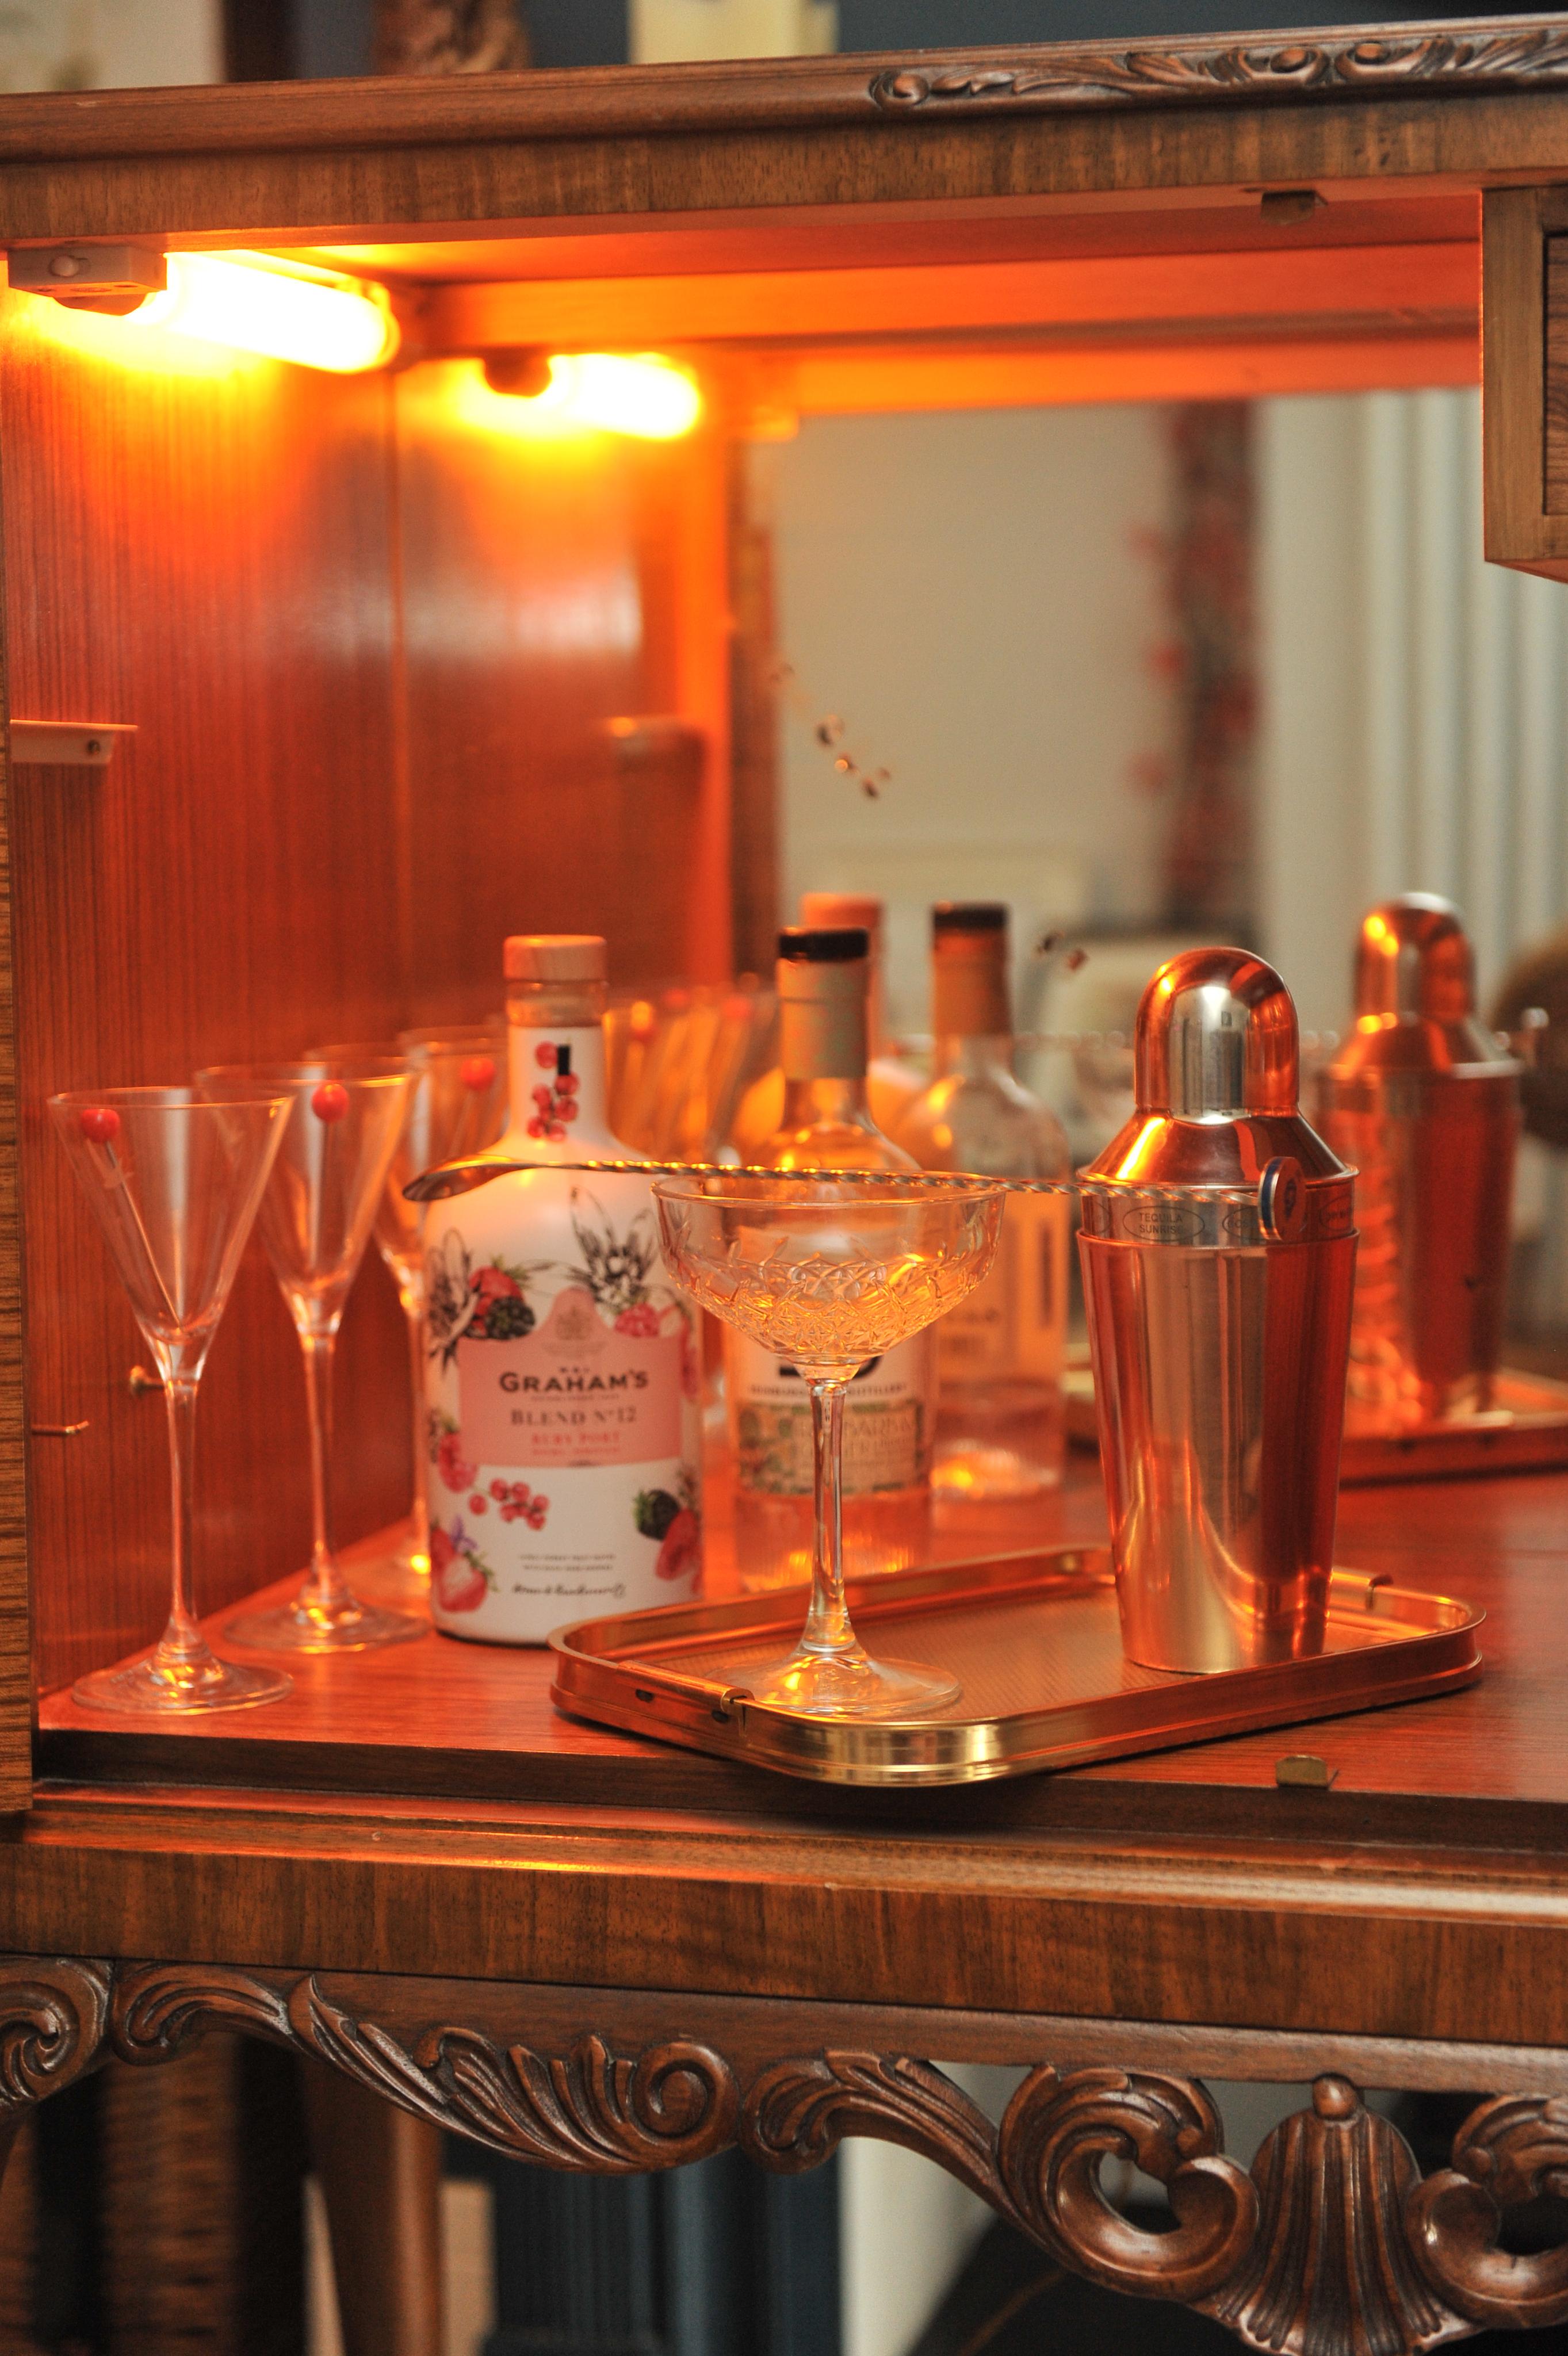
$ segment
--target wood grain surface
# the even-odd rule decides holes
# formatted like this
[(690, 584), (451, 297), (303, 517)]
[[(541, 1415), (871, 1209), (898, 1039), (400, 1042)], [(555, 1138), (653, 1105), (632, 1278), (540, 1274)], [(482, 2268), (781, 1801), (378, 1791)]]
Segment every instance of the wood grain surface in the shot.
[[(395, 851), (384, 790), (392, 754), (386, 384), (211, 355), (186, 373), (153, 367), (124, 322), (80, 317), (22, 294), (4, 299), (4, 519), (9, 696), (15, 713), (134, 723), (109, 769), (19, 769), (13, 778), (18, 1016), (30, 1422), (87, 1424), (86, 1430), (30, 1442), (33, 1589), (39, 1684), (47, 1687), (153, 1637), (167, 1607), (167, 1473), (161, 1400), (126, 1387), (146, 1346), (45, 1108), (51, 1091), (96, 1084), (185, 1083), (201, 1064), (304, 1052), (328, 1016), (336, 1036), (384, 1037), (402, 1019), (408, 989), (394, 912)], [(199, 1410), (199, 1603), (209, 1609), (301, 1559), (307, 1528), (305, 1414), (297, 1342), (272, 1276), (253, 1242), (212, 1353)], [(350, 1310), (342, 1351), (338, 1498), (344, 1530), (359, 1533), (400, 1511), (409, 1479), (397, 1311), (380, 1271), (369, 1271)]]
[[(725, 214), (764, 218), (779, 209), (902, 205), (942, 208), (1069, 198), (1145, 205), (1155, 191), (1223, 200), (1262, 188), (1316, 187), (1334, 203), (1341, 195), (1447, 196), (1560, 177), (1564, 165), (1563, 92), (1522, 82), (1513, 90), (1434, 96), (1413, 76), (1395, 90), (1349, 91), (1330, 80), (1273, 103), (1244, 89), (1219, 107), (1167, 102), (1045, 112), (1021, 120), (995, 104), (936, 117), (888, 114), (860, 94), (825, 104), (809, 88), (829, 61), (798, 60), (566, 76), (571, 122), (549, 114), (552, 77), (475, 77), (451, 81), (306, 84), (10, 99), (0, 166), (0, 239), (26, 241), (145, 236), (231, 243), (398, 239), (414, 225), (448, 238), (472, 224), (512, 229), (532, 222)], [(682, 105), (711, 102), (708, 128), (682, 128)], [(617, 102), (636, 82), (649, 102), (639, 124)], [(884, 61), (866, 59), (852, 70), (872, 77)]]
[[(865, 1793), (818, 1786), (564, 1719), (549, 1703), (550, 1661), (541, 1650), (476, 1645), (435, 1635), (376, 1655), (302, 1663), (293, 1697), (241, 1719), (208, 1719), (177, 1734), (113, 1723), (56, 1694), (41, 1706), (40, 1764), (48, 1773), (76, 1778), (287, 1785), (439, 1798), (703, 1810), (882, 1826), (1144, 1828), (1288, 1837), (1333, 1830), (1348, 1837), (1521, 1843), (1544, 1851), (1568, 1839), (1568, 1757), (1559, 1739), (1560, 1696), (1568, 1678), (1568, 1627), (1555, 1607), (1567, 1557), (1568, 1474), (1358, 1489), (1340, 1500), (1338, 1559), (1414, 1589), (1455, 1594), (1485, 1609), (1483, 1682), (1466, 1692), (1292, 1730), (1267, 1731), (1051, 1775), (925, 1794)], [(1105, 1535), (1103, 1498), (1092, 1460), (1074, 1458), (1067, 1487), (1033, 1511), (940, 1528), (933, 1551), (945, 1560), (1020, 1546), (1097, 1542)], [(1297, 1750), (1321, 1755), (1336, 1779), (1326, 1793), (1275, 1786), (1276, 1760)], [(714, 1591), (728, 1591), (721, 1495)]]
[[(17, 952), (27, 975), (19, 1015), (31, 1423), (86, 1429), (31, 1440), (35, 1643), (41, 1689), (150, 1641), (163, 1622), (167, 1580), (166, 1455), (160, 1401), (126, 1383), (145, 1348), (45, 1109), (59, 1087), (186, 1080), (201, 1064), (301, 1053), (326, 1036), (377, 1041), (412, 1023), (484, 1018), (498, 1004), (504, 935), (530, 927), (607, 932), (619, 979), (728, 968), (722, 453), (706, 434), (679, 446), (520, 444), (470, 362), (392, 378), (333, 378), (196, 348), (186, 369), (156, 336), (15, 294), (0, 313), (7, 390), (3, 456), (10, 699), (20, 714), (134, 723), (109, 769), (21, 769), (13, 782)], [(198, 1606), (222, 1605), (302, 1560), (307, 1530), (306, 1442), (298, 1345), (258, 1243), (252, 1246), (214, 1348), (199, 1406)], [(406, 1344), (389, 1282), (371, 1252), (351, 1299), (340, 1352), (337, 1496), (345, 1537), (387, 1524), (409, 1495)], [(698, 720), (706, 766), (618, 766), (606, 722), (649, 710)], [(4, 1548), (19, 1545), (18, 1502), (0, 1495), (1, 1804), (5, 1729), (23, 1730), (21, 1601), (4, 1593)], [(452, 380), (482, 396), (478, 419)], [(0, 1290), (0, 1378), (8, 1312)]]

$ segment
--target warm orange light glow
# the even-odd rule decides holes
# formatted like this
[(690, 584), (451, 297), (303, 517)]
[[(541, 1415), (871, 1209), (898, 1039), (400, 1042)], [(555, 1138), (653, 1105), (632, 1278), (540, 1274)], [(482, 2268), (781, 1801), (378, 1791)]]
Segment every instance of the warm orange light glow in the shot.
[(597, 431), (652, 440), (676, 439), (692, 430), (701, 417), (703, 403), (698, 384), (685, 369), (657, 355), (632, 356), (592, 353), (552, 357), (547, 384), (536, 395), (494, 391), (478, 367), (465, 380), (460, 400), (464, 414), (477, 425), (530, 439), (559, 439)]
[(132, 314), (140, 326), (331, 372), (352, 373), (377, 368), (391, 359), (398, 348), (398, 329), (382, 289), (263, 256), (169, 253), (166, 286)]

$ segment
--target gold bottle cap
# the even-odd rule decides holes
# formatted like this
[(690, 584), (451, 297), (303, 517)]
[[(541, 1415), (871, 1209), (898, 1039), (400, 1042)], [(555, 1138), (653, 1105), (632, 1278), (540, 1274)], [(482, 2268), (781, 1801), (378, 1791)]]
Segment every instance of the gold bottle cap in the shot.
[(604, 982), (607, 969), (607, 940), (600, 936), (564, 934), (508, 937), (504, 945), (504, 973), (509, 980), (553, 983)]

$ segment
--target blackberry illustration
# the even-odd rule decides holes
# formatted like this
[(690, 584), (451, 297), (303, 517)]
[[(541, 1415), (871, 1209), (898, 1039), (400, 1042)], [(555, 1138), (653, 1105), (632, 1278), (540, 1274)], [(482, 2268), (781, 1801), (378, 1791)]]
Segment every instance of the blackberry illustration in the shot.
[(664, 1489), (639, 1492), (634, 1502), (634, 1516), (636, 1526), (640, 1534), (657, 1541), (662, 1541), (682, 1509), (678, 1499)]
[(536, 1323), (533, 1311), (523, 1299), (501, 1297), (491, 1301), (485, 1311), (485, 1330), (487, 1338), (499, 1341), (522, 1338), (532, 1332)]

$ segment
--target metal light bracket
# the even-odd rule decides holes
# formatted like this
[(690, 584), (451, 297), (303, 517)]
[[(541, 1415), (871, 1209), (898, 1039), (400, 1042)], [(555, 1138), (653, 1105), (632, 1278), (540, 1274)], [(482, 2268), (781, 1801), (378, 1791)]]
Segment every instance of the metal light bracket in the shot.
[(12, 765), (108, 766), (118, 741), (136, 734), (135, 723), (101, 723), (87, 722), (49, 722), (13, 720), (8, 730), (9, 757)]

